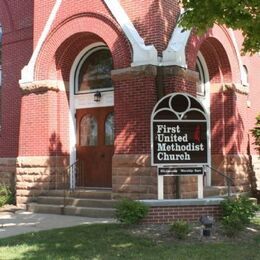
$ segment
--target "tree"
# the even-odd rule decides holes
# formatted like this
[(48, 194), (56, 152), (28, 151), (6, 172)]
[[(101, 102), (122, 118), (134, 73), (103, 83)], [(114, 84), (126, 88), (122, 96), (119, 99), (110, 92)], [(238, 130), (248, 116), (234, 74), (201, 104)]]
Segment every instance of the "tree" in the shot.
[(221, 24), (226, 26), (235, 30), (241, 30), (244, 37), (243, 47), (242, 52), (243, 54), (248, 53), (253, 54), (260, 51), (260, 0), (182, 0), (182, 5), (185, 10), (181, 18), (181, 25), (186, 29), (190, 29), (194, 28), (199, 35), (204, 33), (215, 24)]
[(254, 144), (256, 145), (256, 149), (260, 152), (260, 113), (256, 118), (256, 123), (255, 127), (251, 130), (253, 137), (254, 135), (255, 140)]

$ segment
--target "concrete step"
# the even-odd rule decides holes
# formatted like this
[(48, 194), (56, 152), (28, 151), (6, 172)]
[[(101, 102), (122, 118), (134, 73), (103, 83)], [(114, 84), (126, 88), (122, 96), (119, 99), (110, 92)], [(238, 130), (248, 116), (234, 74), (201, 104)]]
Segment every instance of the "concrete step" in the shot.
[[(103, 199), (98, 199), (80, 198), (69, 197), (65, 198), (65, 205), (72, 206), (83, 207), (87, 207), (106, 208), (114, 208), (116, 205), (117, 201), (113, 200)], [(62, 197), (48, 196), (39, 196), (37, 199), (37, 203), (40, 204), (63, 205), (64, 203), (64, 198)]]
[(64, 193), (64, 190), (52, 190), (46, 191), (41, 194), (41, 196), (48, 196), (59, 197), (63, 197), (65, 192), (66, 197), (82, 198), (99, 199), (111, 199), (111, 189), (99, 189), (101, 190), (87, 189), (86, 190), (82, 189), (84, 190), (65, 191)]
[(105, 208), (85, 207), (81, 207), (69, 206), (63, 207), (63, 205), (51, 205), (47, 204), (29, 203), (27, 206), (27, 210), (36, 213), (37, 213), (60, 214), (89, 217), (96, 218), (110, 218), (114, 217), (115, 211), (115, 209), (111, 208)]
[(62, 214), (63, 205), (56, 205), (42, 204), (32, 203), (28, 203), (27, 206), (27, 210), (31, 212), (38, 213), (58, 214)]
[(84, 207), (66, 206), (64, 209), (64, 214), (66, 215), (85, 216), (95, 218), (111, 218), (115, 217), (115, 209), (111, 208), (102, 208)]

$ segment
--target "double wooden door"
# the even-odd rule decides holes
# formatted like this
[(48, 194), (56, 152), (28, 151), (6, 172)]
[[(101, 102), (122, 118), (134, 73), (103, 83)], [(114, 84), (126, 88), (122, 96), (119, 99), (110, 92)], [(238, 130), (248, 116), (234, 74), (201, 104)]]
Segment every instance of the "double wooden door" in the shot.
[(76, 185), (79, 187), (103, 187), (110, 188), (112, 185), (112, 158), (114, 151), (114, 120), (113, 107), (103, 107), (101, 108), (78, 109), (76, 113), (77, 131), (77, 158), (82, 164), (80, 176), (76, 180)]

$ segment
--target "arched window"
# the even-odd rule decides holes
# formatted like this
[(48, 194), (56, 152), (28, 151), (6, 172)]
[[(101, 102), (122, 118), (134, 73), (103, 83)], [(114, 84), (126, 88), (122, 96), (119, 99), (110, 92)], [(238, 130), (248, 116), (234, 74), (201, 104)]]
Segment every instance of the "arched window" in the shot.
[(95, 117), (91, 115), (86, 115), (81, 119), (80, 126), (80, 146), (96, 146), (98, 141), (98, 129), (97, 122)]
[(205, 96), (205, 85), (206, 81), (205, 74), (201, 59), (198, 57), (197, 56), (196, 65), (196, 70), (199, 74), (199, 82), (197, 84), (197, 95), (204, 96)]
[(243, 86), (247, 87), (249, 86), (248, 75), (248, 70), (245, 64), (244, 66), (243, 64), (242, 68), (241, 77), (241, 81), (243, 82), (241, 82)]
[(105, 121), (105, 144), (108, 145), (113, 145), (114, 143), (114, 113), (109, 113)]
[(0, 23), (0, 89), (2, 85), (2, 27)]
[(93, 92), (93, 90), (105, 90), (112, 89), (111, 71), (113, 67), (113, 62), (111, 54), (109, 50), (105, 46), (101, 46), (93, 49), (86, 53), (82, 58), (78, 65), (76, 72), (76, 93), (84, 93)]

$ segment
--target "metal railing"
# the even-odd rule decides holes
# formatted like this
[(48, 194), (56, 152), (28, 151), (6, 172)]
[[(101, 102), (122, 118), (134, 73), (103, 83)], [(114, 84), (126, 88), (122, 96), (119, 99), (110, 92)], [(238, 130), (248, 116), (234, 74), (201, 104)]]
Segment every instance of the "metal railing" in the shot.
[(228, 189), (228, 197), (230, 197), (231, 193), (231, 187), (232, 183), (234, 186), (234, 182), (233, 178), (230, 178), (232, 177), (226, 175), (220, 171), (215, 168), (211, 166), (206, 165), (206, 167), (207, 167), (215, 172), (221, 176), (225, 178)]
[(55, 183), (54, 188), (52, 184), (52, 187), (56, 190), (64, 191), (63, 192), (63, 204), (62, 211), (63, 215), (66, 205), (68, 195), (70, 192), (75, 190), (77, 186), (83, 183), (84, 181), (83, 176), (84, 178), (84, 174), (82, 174), (84, 170), (84, 164), (79, 159), (72, 164), (68, 166), (60, 172), (56, 172), (55, 179)]

